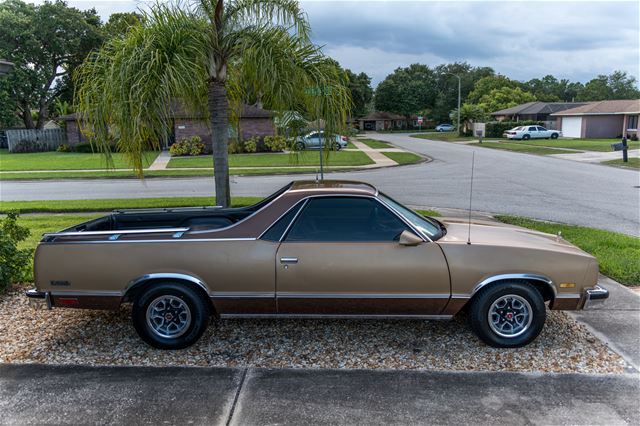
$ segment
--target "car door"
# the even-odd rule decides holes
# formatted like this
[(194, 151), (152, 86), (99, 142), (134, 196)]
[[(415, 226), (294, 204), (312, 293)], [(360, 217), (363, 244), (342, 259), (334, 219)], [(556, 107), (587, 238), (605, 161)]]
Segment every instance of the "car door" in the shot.
[(284, 235), (276, 255), (276, 301), (278, 314), (302, 315), (436, 315), (441, 313), (450, 297), (450, 284), (447, 264), (439, 245), (427, 241), (414, 246), (399, 245), (398, 238), (403, 231), (414, 232), (408, 224), (374, 197), (327, 196), (312, 198), (307, 201)]
[(528, 127), (527, 131), (531, 138), (532, 139), (539, 138), (539, 133), (536, 126), (532, 126)]
[(538, 126), (537, 128), (538, 132), (540, 138), (549, 138), (552, 132), (543, 127)]
[(307, 137), (307, 148), (319, 148), (320, 144), (321, 136), (320, 138), (320, 133), (316, 132), (314, 132)]

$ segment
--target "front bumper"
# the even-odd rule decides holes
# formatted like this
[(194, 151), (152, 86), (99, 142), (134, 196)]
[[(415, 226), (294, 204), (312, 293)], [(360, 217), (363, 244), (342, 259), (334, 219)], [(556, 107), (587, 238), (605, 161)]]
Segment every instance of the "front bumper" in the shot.
[(26, 297), (29, 299), (29, 304), (35, 309), (52, 309), (52, 301), (50, 292), (41, 292), (34, 289), (30, 289), (25, 292)]
[(609, 291), (605, 288), (598, 284), (593, 287), (586, 289), (582, 297), (583, 300), (582, 305), (582, 309), (590, 309), (598, 306), (603, 304), (609, 296)]

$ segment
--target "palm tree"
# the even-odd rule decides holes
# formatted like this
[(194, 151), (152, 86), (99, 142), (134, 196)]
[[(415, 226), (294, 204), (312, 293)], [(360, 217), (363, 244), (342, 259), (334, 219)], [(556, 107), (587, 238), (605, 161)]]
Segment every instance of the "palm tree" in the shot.
[[(237, 120), (236, 113), (241, 102), (252, 97), (276, 110), (296, 110), (325, 120), (327, 133), (339, 131), (344, 125), (351, 103), (344, 72), (316, 46), (309, 41), (310, 28), (306, 16), (295, 0), (201, 0), (192, 4), (175, 3), (169, 4), (156, 3), (138, 24), (123, 35), (108, 42), (98, 51), (90, 55), (76, 73), (78, 110), (85, 123), (84, 131), (110, 162), (110, 140), (117, 140), (117, 151), (125, 153), (136, 173), (142, 178), (143, 152), (151, 148), (158, 149), (161, 141), (168, 136), (171, 121), (171, 105), (177, 98), (189, 112), (208, 117), (212, 135), (215, 188), (218, 205), (230, 206), (228, 155), (228, 124)], [(319, 90), (324, 96), (312, 96)]]

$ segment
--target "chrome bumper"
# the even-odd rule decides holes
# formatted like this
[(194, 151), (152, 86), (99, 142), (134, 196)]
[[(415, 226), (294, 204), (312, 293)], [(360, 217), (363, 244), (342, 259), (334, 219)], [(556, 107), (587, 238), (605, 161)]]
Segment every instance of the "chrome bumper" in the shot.
[(29, 305), (35, 309), (52, 309), (52, 304), (50, 292), (41, 292), (34, 289), (26, 290), (25, 294), (29, 301)]
[(605, 288), (598, 284), (593, 287), (586, 289), (583, 296), (583, 300), (582, 309), (589, 309), (600, 305), (604, 303), (609, 296), (609, 291)]

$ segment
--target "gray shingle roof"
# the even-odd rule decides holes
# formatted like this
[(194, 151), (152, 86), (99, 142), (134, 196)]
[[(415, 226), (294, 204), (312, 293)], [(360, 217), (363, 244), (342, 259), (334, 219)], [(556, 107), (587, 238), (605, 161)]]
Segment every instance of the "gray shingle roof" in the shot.
[(535, 102), (530, 102), (491, 113), (492, 116), (509, 115), (522, 115), (545, 114), (550, 114), (568, 109), (582, 106), (588, 104), (584, 102), (541, 102), (537, 101)]

